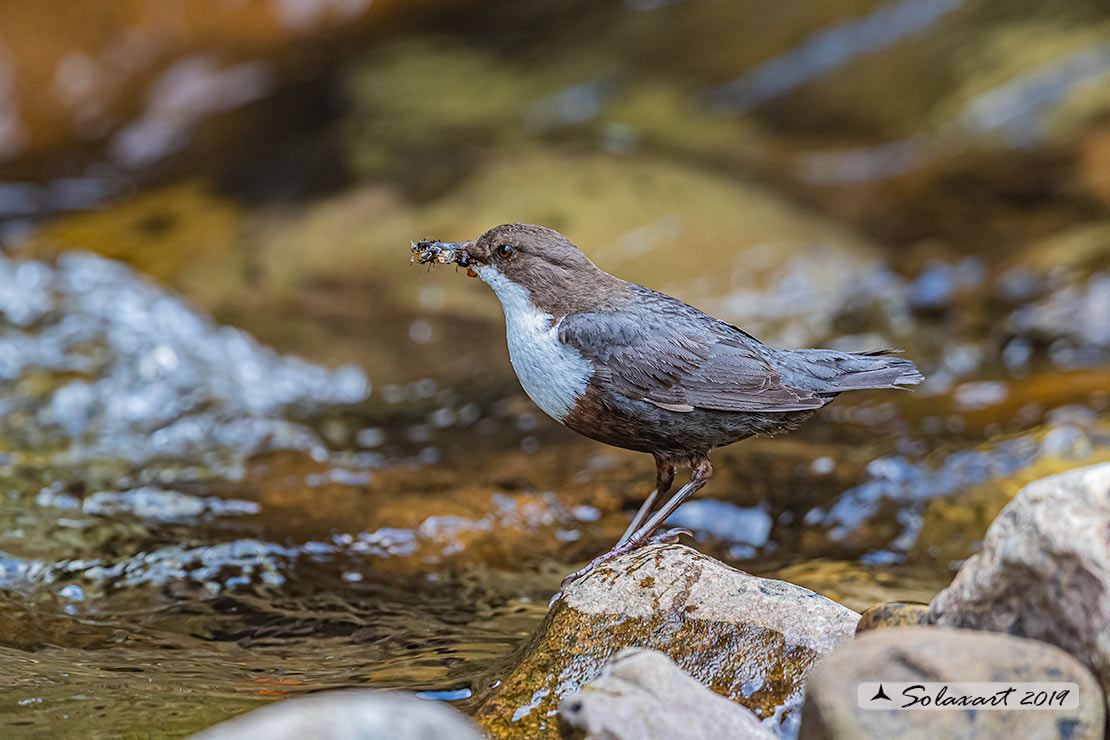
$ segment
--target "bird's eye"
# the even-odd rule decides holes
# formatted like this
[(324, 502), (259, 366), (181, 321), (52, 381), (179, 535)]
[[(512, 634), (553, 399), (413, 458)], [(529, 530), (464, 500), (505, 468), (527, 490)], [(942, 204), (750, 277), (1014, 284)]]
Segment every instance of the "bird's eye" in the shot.
[(514, 251), (514, 247), (510, 245), (502, 245), (497, 248), (497, 252), (498, 256), (502, 258), (506, 258), (510, 256)]

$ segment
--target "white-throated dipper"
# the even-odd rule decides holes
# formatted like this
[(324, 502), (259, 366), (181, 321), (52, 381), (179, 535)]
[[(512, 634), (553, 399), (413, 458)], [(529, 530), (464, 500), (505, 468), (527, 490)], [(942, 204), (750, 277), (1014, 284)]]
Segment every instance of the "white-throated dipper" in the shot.
[[(653, 454), (657, 470), (656, 485), (615, 547), (563, 581), (569, 583), (603, 562), (653, 542), (674, 542), (684, 528), (656, 531), (687, 500), (707, 483), (712, 473), (708, 451), (754, 435), (766, 435), (791, 430), (843, 391), (892, 388), (919, 383), (923, 378), (909, 359), (888, 356), (893, 350), (853, 353), (822, 349), (780, 349), (763, 344), (748, 333), (676, 299), (603, 272), (568, 239), (554, 230), (530, 224), (506, 224), (491, 229), (473, 241), (450, 243), (428, 240), (412, 245), (413, 261), (461, 265), (492, 287), (503, 307), (510, 361), (526, 393), (544, 412), (581, 435), (615, 446)], [(656, 502), (671, 489), (676, 464), (689, 463), (691, 479), (660, 507)]]

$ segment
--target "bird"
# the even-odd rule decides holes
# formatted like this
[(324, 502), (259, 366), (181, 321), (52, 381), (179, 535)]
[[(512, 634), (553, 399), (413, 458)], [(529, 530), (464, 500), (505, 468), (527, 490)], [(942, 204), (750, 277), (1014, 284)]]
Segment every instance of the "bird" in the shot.
[[(675, 543), (687, 528), (662, 529), (664, 522), (711, 479), (710, 451), (753, 436), (791, 431), (844, 391), (901, 388), (924, 380), (914, 363), (889, 348), (852, 353), (828, 349), (784, 349), (764, 344), (746, 331), (668, 295), (619, 278), (600, 269), (569, 239), (553, 229), (531, 224), (502, 224), (469, 241), (453, 242), (426, 239), (411, 244), (412, 262), (458, 265), (485, 282), (499, 299), (504, 313), (509, 358), (524, 391), (544, 413), (581, 435), (613, 446), (652, 454), (656, 468), (656, 484), (614, 547), (564, 579), (563, 587), (616, 557), (653, 543)], [(690, 479), (668, 498), (679, 464), (690, 466)]]

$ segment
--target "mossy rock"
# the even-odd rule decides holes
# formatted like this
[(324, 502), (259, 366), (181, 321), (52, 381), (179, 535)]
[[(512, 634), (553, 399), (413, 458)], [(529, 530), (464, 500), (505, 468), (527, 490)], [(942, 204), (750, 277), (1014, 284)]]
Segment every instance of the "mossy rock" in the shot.
[(647, 547), (604, 565), (569, 587), (550, 612), (506, 679), (484, 699), (476, 716), (493, 738), (558, 738), (557, 716), (559, 701), (595, 677), (610, 657), (627, 646), (660, 650), (686, 672), (717, 693), (750, 708), (759, 718), (775, 717), (782, 721), (798, 711), (808, 670), (820, 656), (852, 637), (859, 614), (802, 587), (746, 574), (680, 545)]

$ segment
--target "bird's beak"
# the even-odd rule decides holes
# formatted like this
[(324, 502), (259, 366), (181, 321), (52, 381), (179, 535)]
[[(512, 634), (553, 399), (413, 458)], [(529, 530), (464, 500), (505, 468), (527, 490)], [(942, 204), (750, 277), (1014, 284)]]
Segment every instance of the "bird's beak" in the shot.
[(412, 256), (409, 261), (420, 263), (455, 264), (466, 268), (468, 276), (477, 277), (477, 273), (471, 268), (471, 260), (467, 249), (472, 245), (472, 241), (460, 242), (444, 242), (437, 240), (422, 240), (411, 245)]

